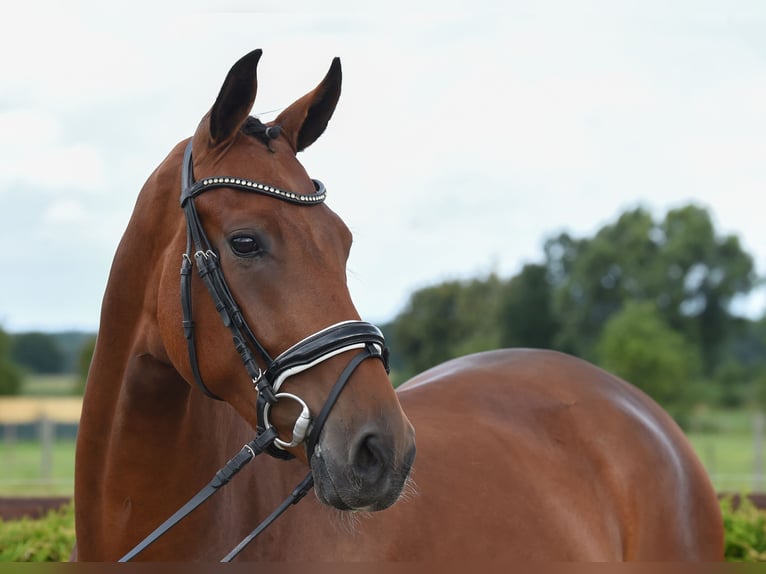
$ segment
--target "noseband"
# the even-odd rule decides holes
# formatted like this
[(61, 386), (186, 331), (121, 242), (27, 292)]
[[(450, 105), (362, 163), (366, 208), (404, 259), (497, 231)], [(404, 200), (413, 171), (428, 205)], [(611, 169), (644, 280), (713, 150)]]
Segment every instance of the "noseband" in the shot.
[[(382, 332), (371, 323), (355, 320), (343, 321), (326, 327), (299, 341), (273, 359), (258, 340), (239, 307), (225, 279), (218, 256), (203, 228), (195, 204), (195, 198), (206, 191), (223, 187), (264, 195), (304, 207), (323, 203), (326, 197), (325, 185), (314, 179), (315, 194), (298, 194), (248, 179), (228, 177), (210, 177), (194, 181), (191, 139), (184, 152), (182, 168), (182, 188), (180, 202), (185, 214), (187, 233), (186, 252), (182, 255), (181, 276), (181, 299), (184, 332), (192, 374), (197, 387), (210, 398), (222, 400), (207, 387), (202, 378), (199, 366), (192, 308), (191, 276), (194, 265), (207, 289), (224, 325), (230, 329), (234, 345), (257, 392), (256, 405), (258, 419), (256, 438), (250, 442), (218, 472), (210, 483), (122, 558), (121, 562), (130, 560), (156, 540), (229, 481), (246, 464), (263, 451), (277, 458), (288, 459), (294, 457), (286, 449), (305, 443), (307, 458), (310, 462), (326, 421), (340, 394), (358, 366), (368, 358), (380, 359), (389, 373), (388, 352)], [(304, 400), (295, 394), (281, 391), (282, 386), (288, 378), (308, 370), (336, 356), (352, 350), (358, 350), (344, 368), (317, 416), (312, 420), (311, 412)], [(292, 400), (300, 405), (301, 413), (295, 423), (290, 442), (280, 439), (269, 419), (270, 409), (281, 400)], [(310, 473), (280, 506), (222, 560), (229, 561), (291, 505), (297, 503), (312, 488), (313, 480)], [(256, 353), (260, 359), (261, 367), (255, 358)]]

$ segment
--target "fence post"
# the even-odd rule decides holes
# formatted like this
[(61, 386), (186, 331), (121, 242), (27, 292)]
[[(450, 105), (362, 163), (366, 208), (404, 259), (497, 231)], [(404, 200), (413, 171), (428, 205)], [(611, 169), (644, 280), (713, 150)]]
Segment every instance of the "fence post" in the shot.
[(53, 462), (53, 447), (55, 431), (54, 422), (48, 417), (47, 413), (43, 413), (39, 423), (39, 431), (42, 450), (41, 459), (41, 478), (47, 481), (51, 481), (53, 476), (52, 472)]
[(15, 449), (17, 441), (17, 429), (16, 424), (10, 423), (3, 424), (4, 432), (4, 443), (6, 448), (7, 456), (3, 464), (6, 464), (11, 467), (15, 464)]
[(764, 414), (758, 409), (753, 416), (753, 429), (754, 435), (753, 446), (754, 450), (753, 457), (753, 471), (754, 475), (752, 488), (754, 492), (762, 492), (762, 483), (764, 471), (764, 459), (763, 455), (764, 439)]
[(704, 464), (713, 483), (715, 488), (719, 490), (723, 488), (724, 481), (718, 475), (716, 446), (712, 440), (706, 439), (703, 444)]

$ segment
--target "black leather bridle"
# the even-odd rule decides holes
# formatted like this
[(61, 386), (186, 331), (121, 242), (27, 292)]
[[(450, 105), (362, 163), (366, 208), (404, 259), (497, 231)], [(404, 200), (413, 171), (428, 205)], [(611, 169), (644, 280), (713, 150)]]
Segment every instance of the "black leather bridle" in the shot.
[[(195, 198), (209, 190), (224, 187), (260, 194), (298, 205), (307, 206), (320, 204), (325, 200), (326, 192), (322, 183), (314, 179), (315, 194), (298, 194), (248, 179), (227, 177), (210, 177), (194, 181), (191, 139), (186, 147), (183, 159), (181, 203), (186, 219), (187, 243), (181, 266), (181, 299), (184, 333), (187, 343), (190, 366), (195, 383), (204, 394), (216, 400), (222, 400), (209, 389), (202, 378), (199, 366), (192, 308), (192, 270), (194, 266), (207, 289), (224, 324), (231, 332), (234, 345), (255, 388), (258, 421), (256, 438), (251, 441), (216, 474), (212, 481), (180, 509), (119, 560), (129, 561), (156, 540), (229, 481), (246, 464), (263, 451), (283, 460), (293, 456), (285, 449), (305, 444), (307, 458), (310, 462), (328, 416), (344, 387), (358, 366), (368, 358), (380, 359), (389, 372), (388, 353), (383, 335), (377, 327), (364, 321), (350, 320), (331, 325), (303, 339), (273, 358), (258, 340), (245, 318), (226, 282), (218, 255), (207, 237), (195, 206)], [(298, 395), (281, 391), (282, 384), (290, 377), (305, 371), (333, 357), (352, 350), (358, 350), (341, 373), (319, 413), (313, 420), (308, 406)], [(269, 411), (281, 399), (293, 400), (301, 406), (301, 412), (294, 426), (290, 442), (280, 439), (269, 420)], [(291, 505), (297, 503), (313, 487), (313, 479), (311, 471), (281, 505), (221, 561), (229, 561)]]

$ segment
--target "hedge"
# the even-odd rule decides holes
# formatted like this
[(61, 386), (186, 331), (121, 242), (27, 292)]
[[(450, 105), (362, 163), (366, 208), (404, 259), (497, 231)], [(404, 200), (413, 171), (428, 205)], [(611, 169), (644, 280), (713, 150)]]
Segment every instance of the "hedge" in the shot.
[(27, 562), (60, 562), (69, 560), (75, 539), (74, 518), (74, 505), (70, 503), (57, 509), (49, 511), (43, 518), (37, 519), (24, 518), (17, 520), (0, 521), (0, 561)]
[[(36, 562), (51, 561), (68, 561), (75, 541), (73, 504), (69, 503), (58, 509), (49, 511), (44, 517), (36, 520), (25, 518), (18, 520), (0, 521), (0, 561)], [(736, 503), (733, 497), (726, 497), (721, 500), (725, 532), (725, 556), (727, 561), (740, 562), (766, 562), (766, 511), (760, 510), (746, 497), (742, 495)]]

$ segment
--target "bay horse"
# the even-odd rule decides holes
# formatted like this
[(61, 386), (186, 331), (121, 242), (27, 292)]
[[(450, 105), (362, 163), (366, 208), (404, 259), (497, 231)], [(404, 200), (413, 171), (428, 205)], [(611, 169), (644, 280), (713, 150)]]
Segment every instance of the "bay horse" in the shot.
[(76, 452), (76, 560), (116, 561), (195, 494), (243, 443), (270, 433), (269, 456), (263, 456), (138, 556), (141, 560), (218, 560), (252, 527), (275, 508), (310, 469), (315, 489), (240, 554), (241, 559), (274, 561), (419, 560), (716, 560), (722, 558), (722, 522), (715, 492), (683, 433), (663, 410), (639, 390), (591, 364), (557, 352), (531, 349), (498, 350), (455, 359), (422, 373), (395, 391), (388, 380), (385, 343), (379, 330), (359, 318), (346, 286), (346, 262), (352, 242), (349, 230), (324, 202), (325, 186), (309, 177), (295, 156), (322, 135), (339, 99), (342, 72), (337, 57), (321, 83), (266, 124), (249, 115), (257, 92), (256, 68), (261, 52), (256, 49), (232, 66), (212, 107), (189, 140), (179, 143), (146, 181), (116, 253), (104, 297), (98, 339), (87, 382)]

